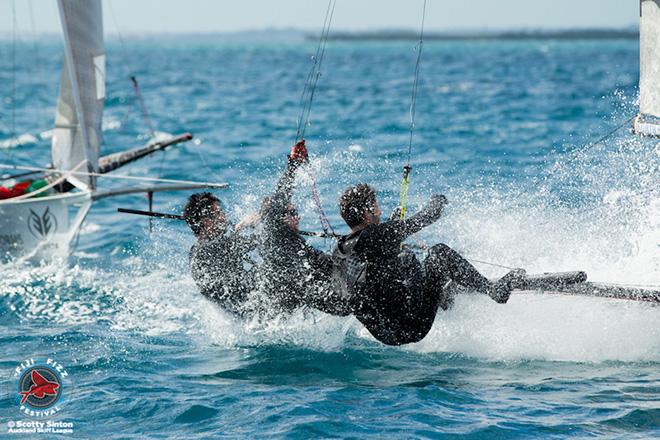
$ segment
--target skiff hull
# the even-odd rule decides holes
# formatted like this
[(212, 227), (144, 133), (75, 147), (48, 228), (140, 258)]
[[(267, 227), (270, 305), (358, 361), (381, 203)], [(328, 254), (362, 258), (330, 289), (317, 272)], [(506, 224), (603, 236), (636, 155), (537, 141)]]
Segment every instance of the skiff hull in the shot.
[(39, 260), (57, 257), (66, 257), (69, 253), (70, 244), (77, 234), (91, 205), (93, 194), (89, 191), (82, 191), (55, 195), (43, 197), (14, 200), (8, 199), (0, 201), (0, 261), (4, 262), (17, 258), (23, 258)]

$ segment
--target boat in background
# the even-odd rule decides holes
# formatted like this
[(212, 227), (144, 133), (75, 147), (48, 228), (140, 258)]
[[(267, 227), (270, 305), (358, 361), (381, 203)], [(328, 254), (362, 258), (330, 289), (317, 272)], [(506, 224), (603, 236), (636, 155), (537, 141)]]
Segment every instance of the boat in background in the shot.
[(640, 0), (640, 67), (639, 98), (639, 113), (634, 120), (634, 133), (643, 136), (660, 136), (660, 0)]
[[(0, 262), (20, 257), (37, 259), (68, 256), (70, 244), (76, 236), (94, 200), (105, 197), (135, 193), (148, 193), (150, 207), (154, 193), (160, 191), (185, 190), (200, 188), (225, 188), (226, 184), (180, 181), (165, 179), (142, 179), (141, 185), (115, 190), (98, 191), (97, 179), (106, 173), (172, 145), (192, 139), (192, 135), (187, 133), (154, 142), (144, 147), (113, 154), (105, 157), (99, 157), (102, 140), (102, 122), (105, 94), (105, 61), (102, 8), (101, 0), (58, 0), (59, 13), (64, 40), (64, 59), (51, 148), (51, 165), (45, 168), (5, 165), (1, 168), (28, 171), (11, 177), (39, 174), (39, 179), (21, 182), (10, 190), (3, 188), (7, 192), (0, 201)], [(144, 181), (169, 183), (165, 186), (144, 185)], [(141, 179), (133, 176), (133, 182)]]

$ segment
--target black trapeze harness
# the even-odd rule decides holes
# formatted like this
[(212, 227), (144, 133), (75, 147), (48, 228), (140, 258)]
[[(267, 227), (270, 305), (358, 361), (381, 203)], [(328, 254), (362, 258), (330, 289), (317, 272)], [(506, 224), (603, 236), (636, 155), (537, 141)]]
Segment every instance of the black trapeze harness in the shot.
[(360, 233), (338, 242), (332, 256), (333, 267), (332, 276), (332, 283), (334, 291), (341, 296), (344, 301), (351, 302), (354, 298), (361, 288), (362, 289), (366, 281), (367, 263), (365, 260), (354, 254), (354, 249), (360, 237)]

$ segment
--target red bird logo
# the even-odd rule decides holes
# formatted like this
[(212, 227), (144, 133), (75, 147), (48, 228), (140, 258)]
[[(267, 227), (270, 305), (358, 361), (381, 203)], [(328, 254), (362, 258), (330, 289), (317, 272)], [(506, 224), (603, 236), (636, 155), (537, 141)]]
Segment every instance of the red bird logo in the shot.
[(27, 400), (29, 396), (34, 396), (40, 399), (45, 397), (46, 395), (53, 396), (57, 394), (57, 391), (60, 386), (57, 382), (51, 382), (47, 380), (34, 369), (31, 373), (31, 379), (33, 383), (28, 391), (19, 392), (22, 397), (20, 404), (23, 404)]

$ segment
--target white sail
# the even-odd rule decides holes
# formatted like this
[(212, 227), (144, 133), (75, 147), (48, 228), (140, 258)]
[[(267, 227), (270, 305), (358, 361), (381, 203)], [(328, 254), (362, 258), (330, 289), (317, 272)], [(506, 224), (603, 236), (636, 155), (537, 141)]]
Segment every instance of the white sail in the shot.
[(640, 13), (640, 113), (635, 122), (635, 131), (639, 134), (643, 135), (660, 136), (660, 0), (641, 0)]
[[(63, 33), (65, 42), (65, 54), (60, 87), (60, 95), (57, 107), (54, 132), (52, 140), (52, 162), (55, 168), (67, 171), (73, 169), (83, 161), (87, 160), (87, 165), (83, 170), (96, 171), (98, 167), (99, 148), (102, 140), (101, 124), (105, 94), (105, 62), (101, 0), (58, 0)], [(80, 175), (68, 180), (80, 188), (95, 188), (95, 178)]]

